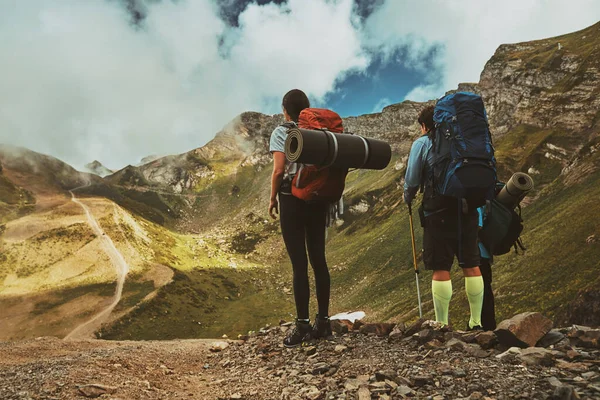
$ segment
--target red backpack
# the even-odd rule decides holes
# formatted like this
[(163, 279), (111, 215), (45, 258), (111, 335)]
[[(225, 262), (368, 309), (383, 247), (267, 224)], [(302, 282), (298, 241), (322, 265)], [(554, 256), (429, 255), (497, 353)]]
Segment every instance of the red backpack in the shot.
[[(345, 186), (345, 181), (348, 169), (344, 168), (328, 167), (322, 167), (302, 164), (298, 170), (292, 181), (292, 195), (300, 199), (307, 201), (318, 201), (330, 203), (334, 203), (340, 200)], [(301, 111), (299, 115), (298, 127), (302, 129), (319, 130), (327, 130), (334, 133), (343, 133), (342, 119), (338, 114), (330, 110), (314, 108), (308, 108)]]

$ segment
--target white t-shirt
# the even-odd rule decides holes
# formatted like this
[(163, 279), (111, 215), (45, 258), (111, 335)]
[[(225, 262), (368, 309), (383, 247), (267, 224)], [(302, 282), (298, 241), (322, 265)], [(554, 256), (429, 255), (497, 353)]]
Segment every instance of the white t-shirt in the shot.
[[(274, 130), (271, 135), (270, 139), (270, 143), (269, 150), (271, 153), (276, 152), (280, 152), (285, 153), (285, 143), (287, 136), (287, 128), (283, 126), (277, 126)], [(297, 163), (293, 163), (289, 162), (286, 157), (284, 179), (289, 179), (291, 180), (296, 173), (298, 168)]]

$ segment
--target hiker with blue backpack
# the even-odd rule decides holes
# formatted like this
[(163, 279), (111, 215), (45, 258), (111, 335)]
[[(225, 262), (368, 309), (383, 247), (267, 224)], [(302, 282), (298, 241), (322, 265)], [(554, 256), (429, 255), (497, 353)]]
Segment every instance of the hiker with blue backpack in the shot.
[(419, 212), (423, 229), (423, 258), (426, 269), (433, 271), (432, 282), (432, 292), (436, 321), (448, 326), (449, 305), (452, 295), (451, 268), (456, 256), (465, 278), (465, 289), (470, 308), (467, 330), (481, 329), (481, 318), (484, 284), (480, 269), (480, 252), (478, 246), (478, 229), (479, 216), (476, 208), (488, 205), (495, 195), (496, 173), (494, 153), (485, 110), (481, 97), (472, 93), (461, 92), (444, 96), (434, 106), (429, 106), (421, 111), (418, 121), (423, 135), (413, 143), (409, 156), (404, 185), (404, 200), (410, 207), (420, 188), (423, 193), (423, 199)]

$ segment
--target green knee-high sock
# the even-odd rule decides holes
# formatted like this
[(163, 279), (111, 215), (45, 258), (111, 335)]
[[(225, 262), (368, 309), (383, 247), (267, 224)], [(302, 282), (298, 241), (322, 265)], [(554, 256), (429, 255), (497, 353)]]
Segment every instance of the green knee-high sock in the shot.
[(465, 277), (465, 289), (469, 303), (471, 316), (469, 322), (469, 328), (472, 328), (476, 326), (481, 326), (481, 315), (483, 302), (484, 284), (482, 276), (476, 276), (472, 277)]
[(446, 281), (442, 281), (432, 280), (432, 291), (436, 321), (440, 322), (448, 326), (448, 318), (449, 306), (452, 295), (452, 284), (451, 280)]

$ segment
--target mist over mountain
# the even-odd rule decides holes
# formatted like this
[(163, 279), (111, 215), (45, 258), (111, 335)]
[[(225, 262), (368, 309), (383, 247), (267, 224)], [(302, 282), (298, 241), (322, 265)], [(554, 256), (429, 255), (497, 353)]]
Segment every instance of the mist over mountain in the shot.
[[(458, 5), (442, 2), (418, 2), (344, 0), (329, 2), (321, 0), (257, 1), (236, 0), (152, 1), (65, 0), (60, 2), (4, 0), (0, 4), (0, 53), (13, 55), (4, 60), (4, 73), (0, 75), (0, 141), (56, 157), (81, 170), (92, 160), (100, 160), (109, 169), (118, 170), (150, 154), (179, 154), (206, 144), (226, 123), (247, 110), (271, 114), (281, 112), (281, 95), (294, 86), (306, 91), (314, 105), (335, 108), (343, 116), (364, 114), (404, 100), (423, 100), (435, 98), (463, 82), (477, 81), (484, 65), (501, 43), (512, 43), (557, 35), (593, 24), (600, 13), (598, 1), (572, 0), (567, 7), (563, 1), (482, 3), (478, 0), (467, 0)], [(327, 40), (322, 39), (326, 26)]]

